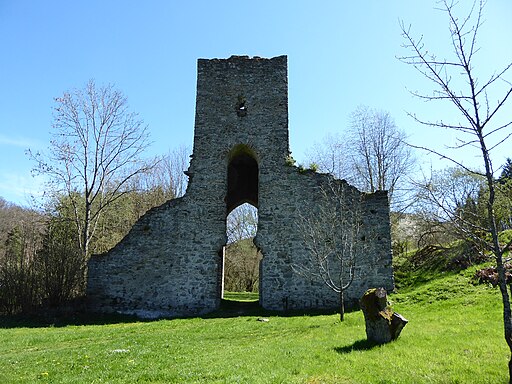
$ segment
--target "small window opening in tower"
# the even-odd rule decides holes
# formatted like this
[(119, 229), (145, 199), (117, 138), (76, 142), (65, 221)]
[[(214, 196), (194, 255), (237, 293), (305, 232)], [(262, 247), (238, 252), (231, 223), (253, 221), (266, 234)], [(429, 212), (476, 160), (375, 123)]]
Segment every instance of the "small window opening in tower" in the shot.
[(224, 267), (223, 298), (227, 300), (243, 302), (257, 302), (259, 299), (259, 267), (262, 256), (253, 241), (257, 231), (258, 213), (257, 208), (248, 203), (244, 203), (236, 208), (228, 215), (226, 223), (228, 242), (224, 249)]
[(246, 100), (243, 96), (239, 96), (238, 99), (236, 110), (237, 111), (237, 115), (241, 117), (246, 116), (247, 112), (247, 109)]

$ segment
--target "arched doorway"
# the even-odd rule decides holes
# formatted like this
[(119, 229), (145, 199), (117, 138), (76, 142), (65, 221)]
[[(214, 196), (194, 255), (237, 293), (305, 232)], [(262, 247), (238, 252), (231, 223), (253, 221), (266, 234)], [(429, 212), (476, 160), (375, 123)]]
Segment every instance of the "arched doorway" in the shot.
[[(250, 147), (243, 145), (238, 145), (230, 152), (227, 174), (227, 184), (226, 207), (227, 211), (226, 224), (227, 244), (223, 249), (221, 298), (226, 298), (225, 292), (230, 291), (229, 297), (239, 297), (253, 300), (258, 298), (260, 261), (262, 256), (252, 241), (257, 233), (258, 209), (258, 187), (259, 169), (256, 156)], [(236, 295), (231, 294), (236, 291)]]

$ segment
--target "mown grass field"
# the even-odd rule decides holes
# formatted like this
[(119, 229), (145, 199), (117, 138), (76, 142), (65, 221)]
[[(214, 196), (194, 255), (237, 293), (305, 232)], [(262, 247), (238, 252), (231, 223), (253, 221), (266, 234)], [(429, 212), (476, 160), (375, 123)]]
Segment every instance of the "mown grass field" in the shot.
[[(261, 313), (255, 307), (248, 315), (233, 317), (233, 311), (221, 312), (208, 318), (179, 319), (144, 322), (121, 318), (107, 319), (105, 324), (80, 325), (83, 321), (63, 326), (45, 326), (32, 322), (19, 323), (4, 319), (0, 324), (0, 383), (487, 383), (507, 383), (508, 352), (503, 338), (500, 295), (497, 289), (471, 284), (472, 270), (445, 276), (441, 274), (429, 282), (414, 287), (404, 288), (401, 293), (390, 296), (396, 310), (410, 321), (397, 341), (382, 346), (372, 347), (365, 342), (364, 320), (361, 311), (347, 314), (345, 322), (340, 323), (337, 315), (283, 316)], [(268, 318), (268, 322), (257, 321), (260, 316)]]

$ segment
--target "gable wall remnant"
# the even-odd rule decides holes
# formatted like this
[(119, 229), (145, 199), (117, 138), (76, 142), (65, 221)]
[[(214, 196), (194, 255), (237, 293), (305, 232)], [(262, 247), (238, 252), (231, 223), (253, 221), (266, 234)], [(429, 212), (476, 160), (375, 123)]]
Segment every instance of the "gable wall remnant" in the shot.
[[(108, 253), (92, 257), (89, 263), (87, 295), (90, 308), (95, 311), (133, 314), (143, 317), (164, 317), (198, 315), (214, 311), (219, 307), (222, 293), (223, 248), (226, 243), (226, 218), (230, 210), (247, 201), (258, 208), (258, 229), (255, 242), (263, 255), (260, 267), (260, 303), (263, 308), (275, 310), (336, 308), (340, 298), (320, 281), (295, 273), (293, 267), (307, 259), (307, 248), (298, 223), (308, 210), (314, 210), (321, 198), (322, 191), (332, 182), (344, 184), (348, 193), (359, 196), (361, 192), (342, 181), (334, 180), (331, 176), (303, 170), (289, 164), (287, 57), (283, 56), (268, 59), (233, 56), (228, 59), (198, 60), (198, 66), (194, 146), (188, 171), (189, 184), (185, 195), (150, 210), (135, 224), (128, 235)], [(368, 288), (376, 286), (393, 289), (393, 281), (388, 199), (385, 191), (364, 195), (364, 228), (371, 241), (367, 250), (357, 256), (354, 282), (344, 296), (348, 302), (356, 302)]]

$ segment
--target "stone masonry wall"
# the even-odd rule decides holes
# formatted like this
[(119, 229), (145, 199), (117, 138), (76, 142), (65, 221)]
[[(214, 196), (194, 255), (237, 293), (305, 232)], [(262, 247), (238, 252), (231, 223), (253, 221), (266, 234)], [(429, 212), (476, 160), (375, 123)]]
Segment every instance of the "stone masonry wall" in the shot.
[[(258, 233), (255, 241), (263, 255), (260, 271), (260, 303), (264, 308), (278, 310), (338, 307), (339, 297), (321, 282), (296, 274), (292, 267), (308, 259), (299, 225), (301, 215), (318, 205), (322, 191), (332, 180), (331, 176), (301, 170), (289, 165), (287, 57), (283, 56), (267, 59), (234, 56), (228, 59), (198, 60), (198, 68), (194, 148), (189, 171), (189, 186), (184, 197), (170, 201), (147, 212), (120, 243), (106, 254), (92, 257), (89, 263), (87, 297), (92, 311), (128, 313), (144, 317), (182, 316), (203, 314), (218, 309), (220, 302), (223, 261), (222, 251), (226, 241), (226, 219), (228, 212), (228, 201), (235, 206), (249, 201), (258, 207)], [(364, 224), (369, 246), (367, 251), (357, 257), (355, 281), (345, 295), (348, 302), (355, 302), (368, 287), (381, 286), (388, 290), (393, 288), (388, 200), (385, 192), (364, 195)], [(248, 157), (257, 165), (256, 180), (247, 180), (244, 165)], [(243, 165), (235, 167), (228, 181), (228, 168), (236, 163)], [(361, 194), (356, 189), (346, 185), (351, 194)], [(250, 192), (233, 193), (239, 187)], [(256, 192), (246, 185), (257, 185)]]

